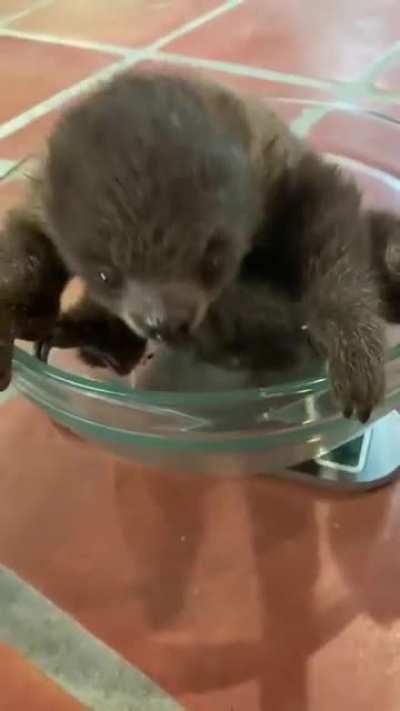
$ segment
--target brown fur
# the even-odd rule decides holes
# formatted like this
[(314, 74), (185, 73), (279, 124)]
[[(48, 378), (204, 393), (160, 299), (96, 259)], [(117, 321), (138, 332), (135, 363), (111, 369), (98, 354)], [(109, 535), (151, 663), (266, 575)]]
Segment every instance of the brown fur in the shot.
[(65, 267), (43, 229), (36, 203), (31, 200), (32, 193), (29, 189), (29, 200), (27, 206), (11, 210), (7, 216), (0, 239), (0, 391), (8, 386), (11, 376), (12, 346), (14, 339), (37, 341), (36, 353), (46, 360), (51, 347), (78, 347), (83, 360), (91, 365), (111, 367), (120, 375), (126, 375), (134, 368), (144, 351), (144, 343), (119, 319), (115, 318), (88, 297), (81, 288), (71, 298), (68, 292), (72, 282)]
[[(196, 338), (201, 352), (218, 359), (228, 343), (228, 352), (246, 350), (245, 364), (273, 363), (296, 350), (297, 336), (304, 321), (315, 347), (328, 359), (333, 388), (346, 416), (354, 412), (364, 421), (384, 393), (384, 341), (380, 310), (384, 288), (378, 287), (375, 271), (386, 281), (387, 272), (375, 270), (376, 252), (370, 249), (370, 230), (379, 231), (385, 218), (363, 215), (356, 185), (305, 147), (261, 101), (243, 98), (209, 82), (172, 76), (125, 73), (67, 112), (52, 134), (43, 172), (35, 187), (35, 212), (69, 272), (83, 277), (95, 311), (100, 307), (134, 327), (139, 339), (155, 335), (174, 343)], [(260, 304), (254, 329), (246, 304)], [(279, 346), (277, 323), (284, 325)], [(221, 347), (214, 348), (220, 333)]]
[(381, 210), (370, 210), (367, 214), (367, 219), (370, 227), (371, 243), (371, 259), (378, 283), (381, 304), (382, 316), (389, 322), (400, 323), (400, 217)]
[(47, 238), (36, 219), (29, 210), (22, 208), (10, 211), (5, 222), (4, 229), (0, 237), (0, 389), (6, 388), (9, 383), (11, 374), (12, 346), (14, 338), (32, 340), (48, 338), (51, 334), (59, 309), (59, 298), (67, 279), (67, 272), (52, 244)]

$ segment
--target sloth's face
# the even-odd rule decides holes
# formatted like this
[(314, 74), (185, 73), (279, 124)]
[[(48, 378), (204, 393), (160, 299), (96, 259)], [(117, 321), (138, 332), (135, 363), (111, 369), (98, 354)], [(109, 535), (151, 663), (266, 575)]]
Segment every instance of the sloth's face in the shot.
[(244, 255), (250, 247), (251, 239), (260, 214), (260, 198), (255, 187), (253, 170), (245, 143), (226, 127), (219, 124), (190, 86), (174, 79), (135, 77), (121, 77), (68, 112), (50, 137), (45, 186), (45, 207), (54, 242), (70, 271), (84, 278), (94, 298), (142, 335), (172, 341), (189, 335), (202, 321), (210, 304), (236, 275)]
[(242, 250), (238, 249), (239, 242), (219, 232), (213, 232), (201, 253), (194, 250), (185, 257), (180, 252), (173, 258), (172, 245), (167, 259), (154, 251), (142, 260), (138, 255), (133, 264), (123, 264), (122, 260), (107, 260), (106, 255), (99, 261), (83, 259), (76, 263), (77, 271), (84, 280), (93, 298), (122, 320), (140, 336), (173, 344), (181, 342), (190, 337), (203, 320), (210, 306), (226, 286), (234, 280), (243, 257)]
[[(135, 222), (135, 232), (129, 220), (122, 228), (120, 219), (113, 230), (113, 223), (109, 224), (110, 240), (94, 239), (58, 241), (59, 250), (73, 273), (84, 280), (92, 297), (112, 313), (120, 318), (140, 336), (173, 343), (189, 337), (204, 319), (209, 307), (218, 297), (224, 288), (236, 278), (251, 239), (251, 234), (224, 220), (222, 214), (214, 226), (207, 221), (199, 224), (188, 225), (184, 219), (180, 224), (178, 213), (171, 228), (153, 227)], [(95, 219), (92, 225), (86, 227), (82, 233), (89, 235), (98, 235)], [(76, 222), (74, 229), (75, 236), (82, 230)], [(76, 207), (80, 204), (77, 198)]]

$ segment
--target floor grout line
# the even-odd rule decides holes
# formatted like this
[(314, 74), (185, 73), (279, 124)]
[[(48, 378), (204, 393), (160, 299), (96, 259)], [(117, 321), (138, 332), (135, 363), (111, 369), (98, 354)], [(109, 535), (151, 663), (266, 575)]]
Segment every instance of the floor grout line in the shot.
[(337, 89), (336, 96), (339, 102), (335, 102), (332, 106), (324, 110), (322, 107), (319, 109), (305, 108), (301, 113), (291, 124), (291, 129), (300, 136), (306, 138), (309, 134), (311, 129), (325, 116), (337, 107), (340, 102), (354, 102), (361, 97), (366, 97), (372, 100), (373, 94), (373, 85), (371, 82), (378, 65), (383, 67), (385, 63), (400, 51), (392, 47), (382, 59), (380, 65), (378, 60), (370, 65), (360, 76), (357, 80), (342, 85)]
[(0, 641), (19, 651), (33, 664), (77, 700), (93, 711), (183, 711), (183, 707), (137, 668), (87, 630), (72, 617), (60, 609), (30, 585), (4, 566), (0, 566), (0, 599), (1, 607), (0, 630)]
[[(351, 103), (361, 96), (387, 101), (396, 100), (391, 92), (377, 93), (370, 81), (384, 66), (391, 63), (400, 51), (400, 43), (396, 43), (388, 52), (369, 67), (358, 81), (348, 82), (310, 77), (282, 72), (275, 70), (238, 63), (190, 56), (162, 51), (162, 48), (173, 40), (208, 22), (240, 5), (244, 0), (227, 0), (216, 8), (184, 24), (150, 44), (137, 48), (72, 38), (64, 38), (45, 33), (26, 32), (0, 26), (0, 35), (35, 41), (51, 43), (107, 53), (124, 58), (116, 61), (79, 82), (61, 91), (0, 125), (0, 139), (4, 138), (61, 105), (67, 100), (92, 87), (96, 82), (109, 78), (116, 72), (145, 60), (159, 61), (248, 77), (325, 90), (335, 97), (334, 106), (343, 101)], [(294, 130), (306, 135), (312, 126), (331, 109), (313, 106), (304, 108), (302, 113), (293, 123)], [(50, 4), (54, 0), (43, 0), (22, 13), (27, 15), (36, 8)]]
[[(151, 51), (162, 47), (177, 38), (182, 36), (236, 7), (242, 4), (243, 0), (227, 0), (219, 6), (181, 25), (176, 29), (163, 36), (151, 43), (146, 45), (133, 47), (126, 45), (117, 45), (89, 40), (82, 40), (78, 38), (71, 38), (61, 37), (47, 33), (23, 31), (0, 24), (0, 35), (12, 37), (19, 39), (29, 39), (33, 41), (39, 41), (100, 51), (120, 54), (124, 55), (133, 50), (142, 50)], [(26, 14), (25, 10), (17, 16), (8, 22), (11, 22), (20, 16)], [(55, 0), (43, 0), (44, 5), (52, 2)]]
[(360, 94), (363, 94), (363, 82), (356, 81), (347, 85), (343, 85), (337, 88), (335, 95), (335, 100), (326, 107), (304, 108), (300, 115), (294, 119), (290, 125), (292, 131), (301, 137), (306, 138), (309, 134), (311, 129), (323, 118), (334, 110), (340, 108), (344, 104), (349, 104), (354, 102)]
[(400, 102), (400, 90), (396, 91), (397, 90), (388, 90), (372, 85), (368, 88), (370, 89), (370, 94), (379, 100), (384, 102)]
[(3, 36), (24, 40), (29, 40), (46, 43), (53, 44), (75, 48), (84, 49), (125, 56), (133, 51), (141, 51), (140, 47), (136, 49), (131, 47), (98, 42), (89, 40), (61, 37), (47, 33), (40, 33), (16, 30), (7, 27), (3, 29), (0, 25), (0, 37)]
[(0, 139), (4, 138), (27, 125), (32, 121), (44, 115), (57, 108), (70, 99), (90, 89), (94, 88), (96, 84), (109, 79), (115, 74), (122, 70), (132, 66), (137, 63), (144, 60), (147, 56), (145, 51), (132, 51), (120, 61), (113, 62), (109, 65), (93, 73), (86, 78), (64, 89), (9, 120), (0, 125)]
[(394, 62), (396, 58), (400, 59), (400, 41), (398, 41), (393, 45), (382, 55), (377, 59), (370, 64), (363, 75), (364, 82), (373, 82), (378, 76), (382, 74), (384, 70)]
[(204, 67), (233, 74), (270, 79), (305, 86), (332, 89), (332, 84), (328, 82), (310, 80), (294, 75), (287, 75), (268, 70), (253, 68), (245, 65), (221, 62), (210, 60), (197, 60), (181, 55), (173, 55), (155, 51), (148, 48), (127, 51), (123, 58), (92, 74), (88, 77), (40, 102), (34, 106), (0, 125), (0, 140), (23, 128), (33, 121), (48, 113), (82, 92), (92, 88), (99, 81), (107, 79), (123, 69), (133, 66), (141, 61), (150, 60), (163, 60), (177, 64), (184, 64), (189, 66)]
[(9, 24), (30, 15), (33, 12), (38, 9), (44, 8), (52, 4), (53, 4), (54, 0), (39, 0), (33, 3), (30, 7), (23, 10), (4, 17), (1, 19), (0, 17), (0, 28), (6, 27)]
[(6, 36), (53, 44), (55, 44), (126, 56), (134, 52), (143, 53), (144, 58), (156, 61), (164, 61), (168, 63), (202, 67), (237, 75), (279, 81), (323, 89), (333, 90), (336, 85), (340, 86), (341, 82), (334, 80), (327, 80), (286, 73), (254, 66), (219, 60), (205, 59), (167, 52), (160, 51), (155, 47), (156, 43), (132, 49), (126, 46), (102, 43), (92, 41), (60, 37), (46, 33), (42, 34), (15, 30), (11, 28), (0, 29), (0, 36)]
[[(60, 37), (46, 33), (38, 33), (22, 31), (0, 27), (0, 36), (6, 36), (78, 48), (125, 56), (129, 55), (133, 52), (143, 52), (144, 59), (149, 59), (153, 61), (162, 61), (174, 64), (202, 67), (231, 74), (287, 83), (323, 89), (338, 94), (343, 88), (347, 93), (357, 89), (356, 95), (360, 96), (360, 86), (365, 84), (359, 80), (348, 82), (331, 79), (321, 79), (313, 77), (287, 73), (256, 66), (197, 57), (160, 51), (156, 47), (157, 43), (132, 49), (127, 46), (111, 44), (79, 39)], [(400, 101), (400, 92), (379, 89), (372, 84), (364, 90), (369, 95), (373, 95), (383, 101)], [(385, 58), (385, 62), (391, 63), (400, 51), (400, 45), (396, 52), (392, 52), (393, 56)], [(238, 0), (234, 0), (236, 5)]]
[(325, 89), (331, 90), (336, 85), (340, 86), (340, 83), (334, 80), (326, 80), (320, 79), (282, 72), (275, 70), (238, 63), (190, 56), (181, 54), (159, 51), (155, 51), (149, 56), (153, 60), (164, 61), (168, 63), (179, 64), (218, 71), (241, 76), (284, 82), (312, 88)]
[[(185, 55), (170, 53), (147, 48), (130, 50), (107, 44), (108, 51), (123, 52), (123, 59), (112, 63), (77, 83), (65, 89), (6, 122), (0, 125), (0, 139), (3, 139), (59, 106), (69, 99), (94, 86), (97, 82), (111, 77), (114, 73), (144, 61), (157, 61), (215, 71), (244, 77), (255, 78), (328, 91), (335, 97), (333, 104), (337, 106), (339, 102), (348, 102), (366, 93), (371, 98), (375, 96), (373, 86), (367, 90), (363, 81), (347, 83), (330, 80), (323, 80), (283, 73), (278, 71), (237, 63), (189, 57)], [(330, 109), (312, 106), (305, 108), (302, 115), (295, 120), (294, 129), (304, 135)], [(93, 44), (79, 41), (77, 45), (90, 49), (102, 50), (104, 46), (97, 43)], [(385, 96), (382, 91), (378, 93), (380, 100), (390, 101), (394, 99), (392, 94)], [(39, 36), (39, 41), (59, 42), (57, 38)], [(26, 34), (7, 30), (6, 34), (22, 36)]]
[(190, 64), (196, 64), (208, 62), (224, 66), (225, 71), (252, 76), (266, 75), (262, 78), (279, 78), (288, 77), (287, 81), (294, 81), (301, 84), (306, 83), (310, 86), (319, 86), (323, 87), (336, 82), (329, 80), (322, 80), (311, 77), (302, 77), (277, 71), (254, 67), (237, 63), (223, 62), (216, 60), (204, 60), (200, 58), (193, 58), (178, 54), (169, 53), (162, 55), (159, 50), (174, 39), (180, 37), (225, 13), (241, 5), (244, 0), (227, 0), (212, 10), (201, 15), (183, 24), (175, 30), (147, 45), (132, 47), (72, 38), (61, 37), (47, 33), (40, 33), (16, 30), (12, 28), (0, 29), (0, 34), (21, 39), (28, 39), (88, 49), (125, 55), (133, 51), (143, 51), (147, 53), (156, 53), (155, 58), (161, 57), (167, 61), (169, 56), (175, 58), (177, 63), (184, 62)]
[[(132, 47), (76, 38), (61, 37), (56, 35), (17, 30), (12, 28), (0, 26), (0, 36), (5, 36), (78, 48), (124, 56), (128, 55), (134, 52), (144, 52), (145, 58), (179, 64), (202, 67), (233, 74), (290, 83), (329, 90), (335, 93), (342, 88), (351, 90), (369, 82), (387, 65), (391, 65), (400, 53), (400, 42), (396, 43), (384, 56), (375, 61), (360, 79), (349, 82), (326, 78), (321, 78), (288, 73), (262, 67), (215, 59), (211, 59), (160, 51), (163, 46), (176, 36), (188, 33), (192, 26), (196, 27), (241, 4), (244, 0), (230, 0), (213, 11), (182, 26), (168, 35), (148, 45)], [(385, 101), (400, 100), (400, 92), (383, 90), (372, 85), (367, 87), (366, 93), (375, 93)]]
[(176, 39), (205, 24), (237, 7), (243, 3), (243, 0), (226, 0), (226, 1), (214, 9), (201, 15), (194, 19), (185, 23), (180, 27), (175, 30), (170, 32), (156, 41), (149, 45), (149, 49), (153, 50), (157, 50)]
[[(42, 42), (118, 55), (125, 57), (135, 52), (143, 52), (143, 58), (155, 61), (163, 61), (169, 63), (204, 68), (236, 75), (257, 78), (308, 87), (324, 89), (336, 95), (344, 91), (346, 95), (353, 94), (356, 99), (363, 93), (384, 102), (400, 102), (400, 91), (393, 91), (381, 89), (370, 82), (377, 70), (374, 65), (361, 79), (349, 82), (332, 79), (326, 79), (287, 73), (261, 67), (220, 60), (207, 59), (168, 52), (164, 52), (157, 49), (161, 40), (149, 45), (132, 49), (128, 46), (62, 37), (45, 33), (39, 33), (15, 30), (11, 28), (4, 28), (0, 27), (0, 36), (6, 36), (35, 41)], [(390, 65), (400, 53), (400, 42), (383, 57), (382, 66)], [(234, 0), (234, 6), (244, 0)], [(179, 33), (184, 29), (180, 28)]]
[(10, 174), (15, 165), (15, 161), (10, 159), (2, 159), (0, 156), (0, 181), (4, 180), (6, 176)]
[[(234, 75), (252, 77), (300, 86), (306, 86), (309, 88), (325, 89), (337, 94), (340, 84), (311, 79), (297, 75), (286, 74), (271, 70), (253, 67), (236, 63), (213, 60), (194, 58), (193, 59), (184, 55), (160, 52), (155, 52), (153, 59), (159, 59), (163, 61), (193, 66), (197, 68), (204, 68), (229, 73)], [(306, 137), (311, 127), (324, 115), (330, 111), (329, 107), (314, 106), (311, 108), (308, 107), (302, 111), (300, 116), (291, 123), (291, 129), (301, 137)]]

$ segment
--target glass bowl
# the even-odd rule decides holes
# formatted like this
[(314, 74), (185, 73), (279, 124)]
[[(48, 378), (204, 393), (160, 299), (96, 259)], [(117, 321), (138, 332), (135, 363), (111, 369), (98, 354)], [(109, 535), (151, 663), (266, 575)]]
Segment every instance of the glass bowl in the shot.
[[(367, 459), (365, 442), (371, 442), (371, 424), (365, 429), (356, 421), (343, 419), (334, 404), (323, 369), (317, 368), (311, 373), (273, 380), (265, 373), (257, 384), (248, 376), (227, 374), (163, 353), (144, 366), (146, 377), (138, 376), (135, 388), (125, 381), (84, 369), (72, 352), (55, 351), (51, 364), (45, 366), (22, 348), (16, 347), (14, 362), (14, 384), (19, 391), (43, 409), (56, 421), (83, 437), (96, 441), (114, 452), (151, 467), (217, 475), (268, 473), (305, 476), (343, 483), (371, 483), (383, 479), (400, 464), (393, 446), (391, 463), (377, 463), (374, 471), (365, 474)], [(398, 209), (400, 205), (400, 181), (397, 168), (398, 147), (400, 143), (400, 124), (387, 118), (346, 105), (276, 98), (269, 101), (278, 113), (320, 151), (352, 172), (362, 188), (366, 204)], [(372, 430), (380, 423), (385, 423), (386, 440), (385, 451), (390, 443), (394, 444), (393, 432), (400, 429), (390, 414), (400, 402), (400, 349), (397, 345), (397, 328), (389, 332), (392, 347), (387, 363), (387, 393), (385, 401), (373, 415)], [(350, 440), (351, 447), (330, 458), (329, 453)], [(354, 442), (357, 452), (354, 462)]]

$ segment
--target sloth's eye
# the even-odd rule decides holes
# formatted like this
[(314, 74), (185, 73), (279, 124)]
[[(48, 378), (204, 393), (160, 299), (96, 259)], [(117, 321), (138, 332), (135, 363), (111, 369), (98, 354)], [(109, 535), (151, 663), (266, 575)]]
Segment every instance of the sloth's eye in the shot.
[(205, 260), (203, 266), (203, 276), (206, 281), (213, 281), (217, 276), (221, 268), (221, 260), (218, 256), (214, 256)]
[(226, 254), (226, 242), (221, 236), (213, 236), (210, 240), (203, 258), (201, 270), (202, 278), (205, 283), (211, 287), (217, 283), (224, 269), (225, 258)]
[(120, 281), (120, 277), (116, 270), (106, 267), (101, 267), (96, 274), (97, 281), (106, 286), (110, 288), (115, 288), (119, 285)]

